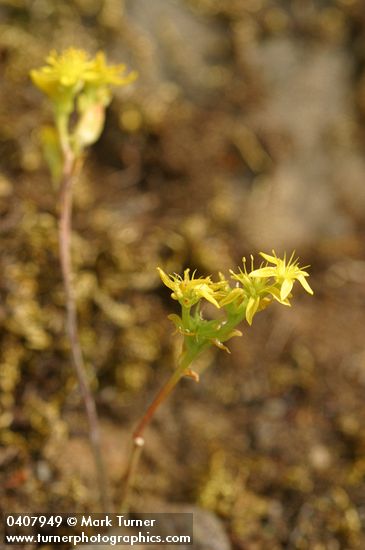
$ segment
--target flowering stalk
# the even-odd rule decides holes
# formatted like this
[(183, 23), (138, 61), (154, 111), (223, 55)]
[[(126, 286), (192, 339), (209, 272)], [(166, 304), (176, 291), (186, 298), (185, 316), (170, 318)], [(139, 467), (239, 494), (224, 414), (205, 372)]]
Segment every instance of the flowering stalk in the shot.
[[(107, 66), (103, 52), (98, 53), (94, 59), (90, 59), (85, 51), (71, 48), (59, 55), (53, 51), (47, 58), (47, 65), (30, 73), (34, 84), (50, 98), (53, 107), (55, 119), (55, 128), (48, 128), (44, 135), (45, 155), (49, 163), (52, 174), (56, 180), (60, 173), (60, 206), (59, 239), (60, 260), (66, 299), (66, 327), (70, 345), (72, 363), (76, 374), (88, 421), (89, 437), (95, 464), (101, 507), (104, 512), (111, 511), (108, 489), (108, 484), (102, 457), (99, 425), (95, 401), (89, 383), (85, 366), (79, 337), (76, 307), (72, 277), (71, 248), (71, 233), (73, 186), (75, 182), (77, 167), (81, 160), (86, 147), (96, 142), (100, 135), (104, 125), (105, 109), (111, 100), (110, 85), (124, 85), (136, 79), (135, 72), (123, 77), (125, 65)], [(71, 132), (70, 117), (77, 119)]]
[(163, 386), (153, 400), (140, 420), (138, 425), (133, 434), (133, 445), (125, 478), (124, 490), (120, 510), (127, 513), (129, 509), (129, 503), (130, 493), (135, 477), (141, 453), (145, 443), (144, 436), (145, 429), (152, 419), (155, 413), (159, 407), (168, 396), (186, 372), (193, 359), (192, 357), (186, 355), (181, 358), (178, 367)]
[[(255, 271), (251, 255), (251, 271), (247, 272), (246, 259), (243, 257), (243, 268), (237, 273), (230, 271), (231, 277), (235, 282), (233, 289), (221, 273), (218, 282), (212, 282), (211, 277), (195, 278), (195, 271), (190, 277), (190, 269), (185, 270), (183, 277), (177, 274), (167, 275), (162, 269), (158, 268), (162, 281), (172, 292), (171, 297), (181, 304), (181, 316), (174, 314), (168, 316), (183, 337), (183, 351), (177, 368), (159, 392), (139, 422), (133, 434), (133, 447), (126, 476), (125, 487), (121, 508), (124, 513), (128, 510), (130, 492), (132, 487), (142, 449), (144, 445), (144, 431), (158, 408), (168, 396), (183, 376), (189, 376), (199, 383), (199, 375), (191, 369), (191, 364), (204, 350), (213, 345), (230, 353), (224, 343), (235, 336), (240, 336), (241, 332), (236, 327), (245, 319), (250, 326), (255, 314), (264, 309), (274, 300), (286, 306), (290, 306), (291, 291), (297, 279), (308, 293), (314, 294), (307, 281), (308, 273), (302, 269), (292, 255), (289, 260), (278, 258), (273, 250), (273, 256), (261, 253), (262, 257), (268, 262)], [(225, 319), (204, 319), (200, 304), (204, 300), (225, 311)], [(270, 267), (268, 263), (275, 264)]]
[(108, 486), (102, 457), (99, 425), (95, 401), (91, 391), (87, 376), (79, 338), (76, 308), (72, 278), (70, 239), (71, 235), (72, 203), (72, 189), (75, 177), (75, 162), (72, 154), (69, 159), (65, 160), (60, 190), (60, 206), (59, 239), (60, 260), (66, 299), (66, 329), (70, 343), (72, 363), (77, 376), (81, 395), (84, 403), (89, 429), (89, 437), (96, 467), (97, 479), (102, 510), (106, 511), (111, 509), (108, 493)]

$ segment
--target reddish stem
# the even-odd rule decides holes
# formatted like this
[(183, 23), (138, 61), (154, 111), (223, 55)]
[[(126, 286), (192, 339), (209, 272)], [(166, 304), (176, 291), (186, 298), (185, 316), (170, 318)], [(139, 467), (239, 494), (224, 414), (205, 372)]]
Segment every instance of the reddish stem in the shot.
[(160, 390), (146, 411), (133, 433), (133, 446), (127, 471), (125, 481), (125, 487), (121, 507), (121, 512), (128, 512), (130, 493), (134, 480), (143, 446), (145, 442), (143, 436), (145, 429), (152, 419), (156, 411), (162, 403), (168, 396), (174, 388), (186, 371), (191, 362), (193, 357), (186, 353), (183, 354), (178, 367)]
[(89, 385), (79, 339), (76, 308), (72, 280), (71, 251), (72, 188), (74, 183), (75, 163), (74, 155), (70, 152), (65, 155), (63, 174), (60, 191), (60, 211), (59, 234), (60, 260), (66, 299), (66, 329), (70, 343), (72, 363), (76, 373), (88, 421), (90, 442), (93, 453), (97, 476), (101, 506), (104, 512), (111, 511), (108, 495), (107, 484), (101, 449), (99, 425), (95, 401)]

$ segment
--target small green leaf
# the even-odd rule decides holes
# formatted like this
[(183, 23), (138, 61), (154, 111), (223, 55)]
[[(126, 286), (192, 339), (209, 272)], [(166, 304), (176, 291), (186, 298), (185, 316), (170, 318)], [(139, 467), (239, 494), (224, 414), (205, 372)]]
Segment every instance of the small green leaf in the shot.
[(40, 136), (44, 157), (47, 163), (51, 173), (52, 179), (54, 183), (58, 183), (60, 180), (62, 172), (63, 160), (63, 156), (57, 131), (54, 127), (50, 126), (45, 126), (41, 128)]

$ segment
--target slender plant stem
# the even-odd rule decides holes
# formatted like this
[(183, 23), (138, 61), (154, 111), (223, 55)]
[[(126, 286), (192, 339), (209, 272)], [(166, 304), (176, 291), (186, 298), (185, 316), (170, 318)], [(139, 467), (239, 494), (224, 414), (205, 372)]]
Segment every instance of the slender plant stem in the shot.
[(124, 513), (129, 513), (129, 505), (130, 495), (138, 467), (139, 461), (145, 442), (143, 436), (138, 438), (133, 438), (133, 446), (130, 455), (129, 462), (124, 484), (124, 488), (120, 507), (120, 511)]
[(101, 449), (99, 425), (95, 401), (89, 385), (79, 339), (76, 308), (72, 278), (71, 247), (72, 191), (75, 175), (75, 159), (72, 152), (68, 152), (65, 156), (60, 192), (60, 212), (59, 235), (60, 260), (66, 299), (66, 328), (70, 343), (72, 363), (76, 373), (87, 417), (89, 430), (89, 437), (93, 453), (97, 476), (101, 508), (105, 512), (111, 511), (108, 493), (108, 486), (102, 456)]
[(146, 411), (139, 423), (133, 434), (133, 440), (135, 440), (143, 437), (144, 431), (147, 425), (152, 419), (157, 409), (169, 394), (181, 378), (182, 374), (181, 369), (176, 369), (172, 375), (158, 393)]
[(145, 443), (143, 435), (146, 427), (152, 419), (156, 411), (164, 400), (165, 400), (185, 373), (193, 358), (187, 353), (183, 354), (178, 367), (157, 394), (142, 417), (133, 433), (133, 444), (125, 480), (124, 491), (121, 504), (121, 512), (128, 512), (129, 506), (130, 493), (133, 485), (141, 453)]

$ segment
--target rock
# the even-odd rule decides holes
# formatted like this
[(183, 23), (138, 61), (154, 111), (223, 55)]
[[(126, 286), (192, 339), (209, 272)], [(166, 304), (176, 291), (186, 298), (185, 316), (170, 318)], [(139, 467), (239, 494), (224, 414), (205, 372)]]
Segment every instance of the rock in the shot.
[[(260, 76), (267, 93), (266, 101), (257, 112), (251, 115), (251, 124), (266, 135), (275, 151), (276, 140), (284, 139), (287, 144), (287, 152), (281, 151), (281, 157), (277, 159), (272, 174), (258, 179), (255, 183), (247, 204), (247, 215), (242, 217), (243, 233), (249, 233), (253, 243), (260, 249), (270, 248), (274, 242), (277, 248), (301, 248), (317, 243), (319, 239), (329, 239), (351, 235), (354, 229), (351, 217), (341, 206), (341, 198), (346, 200), (347, 208), (357, 212), (364, 207), (365, 195), (362, 184), (363, 160), (360, 151), (353, 146), (353, 130), (350, 123), (353, 108), (351, 100), (351, 60), (346, 53), (333, 46), (322, 48), (304, 46), (300, 41), (292, 41), (282, 38), (274, 38), (259, 45), (251, 51), (250, 60)], [(335, 195), (338, 190), (344, 197)], [(360, 206), (350, 206), (358, 201)]]

